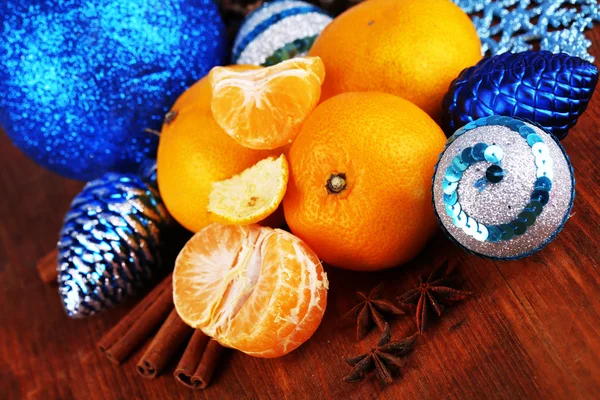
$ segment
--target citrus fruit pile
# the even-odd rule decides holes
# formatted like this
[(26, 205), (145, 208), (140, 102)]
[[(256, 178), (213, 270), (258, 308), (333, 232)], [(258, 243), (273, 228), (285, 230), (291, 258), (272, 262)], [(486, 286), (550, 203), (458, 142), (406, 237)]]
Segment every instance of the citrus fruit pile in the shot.
[[(347, 269), (370, 271), (398, 266), (416, 257), (437, 229), (431, 199), (431, 181), (435, 163), (445, 144), (445, 135), (434, 120), (440, 114), (442, 97), (451, 80), (462, 70), (480, 60), (480, 44), (469, 18), (448, 0), (415, 1), (371, 0), (350, 9), (332, 22), (317, 40), (309, 56), (296, 58), (265, 68), (245, 66), (217, 67), (182, 95), (165, 119), (158, 152), (158, 184), (168, 210), (183, 226), (196, 233), (180, 253), (174, 271), (174, 303), (182, 319), (223, 344), (255, 356), (277, 358), (297, 348), (315, 332), (324, 314), (329, 282), (320, 262)], [(276, 229), (286, 221), (292, 233)]]
[[(240, 145), (222, 130), (213, 117), (210, 107), (212, 95), (207, 76), (188, 89), (177, 101), (165, 119), (161, 133), (157, 157), (157, 178), (161, 195), (171, 215), (182, 225), (190, 231), (198, 231), (210, 223), (206, 210), (213, 182), (227, 179), (271, 155), (277, 155), (278, 151), (262, 151), (249, 149)], [(256, 69), (254, 67), (233, 67), (237, 70)]]

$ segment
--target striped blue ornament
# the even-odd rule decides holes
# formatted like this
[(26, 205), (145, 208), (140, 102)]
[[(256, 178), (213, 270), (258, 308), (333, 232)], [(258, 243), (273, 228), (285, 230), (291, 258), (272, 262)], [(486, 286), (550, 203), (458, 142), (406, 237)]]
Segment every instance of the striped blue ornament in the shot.
[(332, 18), (322, 9), (306, 2), (297, 0), (277, 0), (267, 2), (246, 17), (235, 39), (231, 58), (233, 63), (240, 64), (262, 65), (269, 66), (288, 59), (306, 54), (321, 31), (331, 22)]

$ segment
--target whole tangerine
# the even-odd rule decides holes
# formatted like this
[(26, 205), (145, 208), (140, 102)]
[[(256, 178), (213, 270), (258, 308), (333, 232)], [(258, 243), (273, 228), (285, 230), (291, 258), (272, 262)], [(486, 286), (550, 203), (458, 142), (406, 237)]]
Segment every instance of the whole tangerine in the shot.
[(392, 267), (409, 261), (419, 253), (436, 230), (437, 225), (431, 202), (431, 180), (437, 159), (445, 144), (445, 137), (441, 129), (426, 113), (410, 102), (394, 95), (375, 92), (346, 93), (333, 97), (319, 105), (307, 119), (289, 151), (288, 158), (290, 173), (284, 207), (286, 220), (293, 233), (307, 243), (323, 261), (332, 265), (348, 269), (370, 271)]
[(369, 0), (351, 8), (333, 20), (319, 36), (308, 54), (321, 57), (326, 67), (327, 77), (322, 87), (322, 101), (336, 94), (351, 91), (380, 91), (395, 94), (414, 103), (438, 121), (442, 110), (442, 100), (451, 82), (462, 70), (475, 64), (481, 59), (481, 44), (474, 26), (467, 14), (449, 0)]

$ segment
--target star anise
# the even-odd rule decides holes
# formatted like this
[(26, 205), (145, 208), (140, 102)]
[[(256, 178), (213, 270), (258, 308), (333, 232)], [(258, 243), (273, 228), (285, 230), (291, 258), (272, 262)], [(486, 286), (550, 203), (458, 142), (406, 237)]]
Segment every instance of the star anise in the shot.
[(416, 333), (410, 337), (405, 338), (397, 341), (391, 341), (390, 327), (386, 322), (384, 330), (376, 346), (366, 353), (353, 358), (348, 358), (344, 361), (352, 367), (351, 371), (343, 380), (347, 382), (359, 382), (365, 379), (368, 374), (374, 371), (379, 379), (390, 384), (393, 380), (392, 372), (399, 369), (402, 363), (401, 357), (413, 350), (417, 335)]
[(419, 278), (420, 283), (418, 287), (407, 292), (398, 298), (400, 305), (404, 308), (416, 310), (416, 321), (420, 335), (422, 335), (427, 325), (429, 309), (433, 308), (440, 318), (445, 308), (455, 302), (463, 300), (473, 292), (458, 290), (452, 287), (457, 285), (459, 281), (458, 276), (449, 276), (454, 268), (448, 266), (448, 262), (446, 261), (432, 272), (424, 283), (422, 277)]
[(357, 292), (357, 295), (361, 301), (343, 316), (342, 319), (346, 319), (353, 317), (357, 317), (357, 340), (362, 340), (368, 333), (371, 329), (374, 323), (382, 332), (385, 328), (386, 322), (382, 314), (395, 315), (400, 315), (405, 313), (389, 301), (381, 299), (383, 286), (383, 282), (371, 290), (368, 296), (362, 292)]

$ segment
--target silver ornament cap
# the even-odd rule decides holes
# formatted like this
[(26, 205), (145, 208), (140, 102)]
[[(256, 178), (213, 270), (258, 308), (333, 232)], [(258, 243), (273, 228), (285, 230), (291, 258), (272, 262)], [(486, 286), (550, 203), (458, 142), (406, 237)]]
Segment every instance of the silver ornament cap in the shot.
[(92, 315), (117, 305), (150, 280), (160, 266), (161, 236), (171, 219), (156, 189), (146, 184), (137, 175), (109, 173), (98, 179), (89, 182), (73, 201), (64, 221), (58, 244), (58, 273), (59, 293), (68, 316), (77, 318)]
[(448, 140), (435, 168), (432, 191), (435, 212), (442, 228), (452, 240), (467, 251), (483, 257), (505, 260), (522, 258), (540, 250), (556, 237), (568, 219), (575, 195), (575, 180), (569, 159), (562, 147), (555, 138), (538, 127), (528, 122), (508, 117), (491, 116), (476, 120), (459, 129)]

